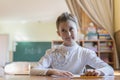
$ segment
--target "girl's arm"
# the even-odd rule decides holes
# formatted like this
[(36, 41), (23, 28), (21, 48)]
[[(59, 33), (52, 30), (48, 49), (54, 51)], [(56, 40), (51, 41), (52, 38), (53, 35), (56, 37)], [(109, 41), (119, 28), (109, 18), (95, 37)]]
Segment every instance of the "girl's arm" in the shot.
[(102, 76), (109, 76), (114, 75), (114, 71), (112, 67), (98, 57), (94, 51), (89, 51), (88, 56), (90, 57), (87, 57), (87, 64), (96, 69), (92, 71), (87, 71), (86, 74), (89, 75), (91, 74), (91, 76), (93, 72), (93, 76), (95, 74)]
[(46, 54), (42, 57), (38, 63), (38, 65), (32, 66), (31, 65), (30, 71), (30, 75), (40, 75), (43, 76), (41, 75), (46, 75), (46, 74), (50, 67), (51, 63), (52, 59), (51, 61), (52, 57), (50, 54), (51, 54), (51, 49), (50, 49), (46, 51)]

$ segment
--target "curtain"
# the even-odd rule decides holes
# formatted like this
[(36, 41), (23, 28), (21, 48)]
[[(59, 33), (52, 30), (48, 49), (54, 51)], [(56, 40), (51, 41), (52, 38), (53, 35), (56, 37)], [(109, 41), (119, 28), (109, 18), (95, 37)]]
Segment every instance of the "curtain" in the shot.
[(86, 14), (90, 17), (93, 22), (97, 24), (97, 26), (99, 26), (105, 28), (109, 33), (114, 40), (113, 36), (114, 38), (113, 25), (113, 0), (76, 0), (81, 8), (83, 9), (83, 12), (84, 10)]
[(67, 3), (70, 10), (72, 14), (76, 15), (77, 18), (79, 23), (79, 27), (82, 28), (81, 25), (82, 27), (82, 22), (81, 24), (82, 20), (82, 18), (81, 7), (78, 7), (79, 5), (76, 0), (66, 0)]
[[(89, 17), (98, 27), (102, 27), (107, 30), (114, 42), (115, 42), (114, 37), (113, 21), (113, 0), (66, 0), (67, 3), (69, 8), (70, 8), (71, 12), (75, 14), (76, 16), (76, 13), (78, 18), (79, 16), (79, 22), (81, 26), (81, 17), (82, 19), (80, 12), (81, 14), (81, 12), (77, 10), (81, 8)], [(115, 51), (114, 49), (115, 53), (115, 57), (117, 58), (117, 54), (116, 45), (114, 45), (115, 47)], [(116, 64), (117, 68), (118, 66), (118, 59), (116, 59), (117, 66)]]
[(113, 0), (66, 0), (66, 1), (71, 12), (77, 16), (79, 22), (80, 28), (81, 26), (81, 20), (82, 22), (81, 17), (82, 19), (81, 14), (81, 7), (83, 11), (90, 17), (93, 22), (97, 24), (98, 28), (99, 26), (105, 28), (109, 33), (114, 40), (113, 24)]

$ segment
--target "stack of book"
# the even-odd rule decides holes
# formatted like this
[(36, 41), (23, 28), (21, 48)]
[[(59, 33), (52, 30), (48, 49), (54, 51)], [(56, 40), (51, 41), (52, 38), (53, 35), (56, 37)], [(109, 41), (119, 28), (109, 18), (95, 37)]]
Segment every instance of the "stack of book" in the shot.
[[(104, 42), (100, 43), (100, 51), (103, 52), (109, 52), (113, 49), (112, 48), (111, 46), (112, 46), (111, 42)], [(108, 44), (109, 44), (109, 45), (108, 46)]]
[(98, 34), (99, 40), (111, 40), (111, 36), (108, 34)]
[(111, 37), (110, 34), (107, 32), (108, 31), (102, 28), (98, 28), (98, 30), (97, 31), (99, 40), (111, 40)]

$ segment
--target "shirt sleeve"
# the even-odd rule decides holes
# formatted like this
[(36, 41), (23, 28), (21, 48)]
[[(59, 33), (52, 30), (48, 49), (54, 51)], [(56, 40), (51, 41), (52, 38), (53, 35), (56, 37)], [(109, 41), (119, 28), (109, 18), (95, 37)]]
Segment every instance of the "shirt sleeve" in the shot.
[(38, 63), (38, 65), (31, 67), (30, 71), (30, 75), (38, 75), (43, 76), (41, 75), (46, 75), (47, 72), (50, 67), (52, 59), (51, 61), (51, 54), (50, 56), (51, 50), (47, 50), (45, 55), (42, 57)]
[(88, 50), (88, 57), (86, 58), (87, 60), (87, 64), (89, 65), (97, 70), (101, 71), (105, 76), (110, 76), (114, 74), (114, 71), (112, 67), (110, 66), (105, 62), (98, 57), (95, 52), (90, 50), (89, 52)]

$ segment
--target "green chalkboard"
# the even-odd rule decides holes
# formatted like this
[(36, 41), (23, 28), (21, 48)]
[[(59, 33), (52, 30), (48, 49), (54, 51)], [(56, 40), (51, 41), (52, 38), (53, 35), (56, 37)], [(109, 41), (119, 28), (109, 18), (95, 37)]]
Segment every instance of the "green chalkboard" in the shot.
[(47, 49), (51, 48), (51, 42), (16, 42), (17, 46), (16, 44), (16, 49), (13, 56), (13, 61), (39, 61), (39, 60), (45, 53)]

